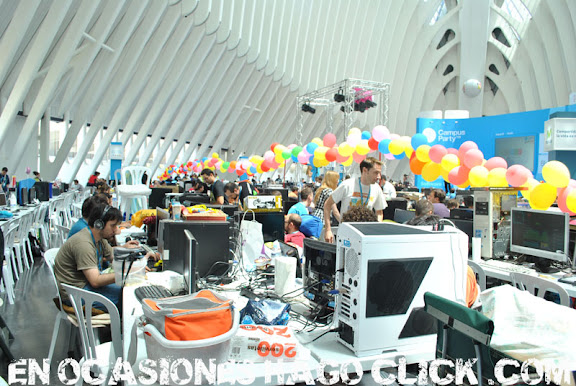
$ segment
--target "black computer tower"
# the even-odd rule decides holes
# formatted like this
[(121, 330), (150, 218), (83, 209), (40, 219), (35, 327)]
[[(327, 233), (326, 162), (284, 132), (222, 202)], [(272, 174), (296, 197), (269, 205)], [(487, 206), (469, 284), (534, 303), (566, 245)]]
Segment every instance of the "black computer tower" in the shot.
[(210, 275), (220, 276), (228, 270), (228, 262), (231, 255), (230, 250), (230, 223), (223, 221), (184, 221), (162, 220), (159, 225), (158, 234), (158, 250), (162, 254), (163, 264), (163, 270), (170, 270), (184, 274), (187, 240), (184, 233), (185, 229), (189, 230), (197, 241), (197, 255), (192, 265), (200, 278)]

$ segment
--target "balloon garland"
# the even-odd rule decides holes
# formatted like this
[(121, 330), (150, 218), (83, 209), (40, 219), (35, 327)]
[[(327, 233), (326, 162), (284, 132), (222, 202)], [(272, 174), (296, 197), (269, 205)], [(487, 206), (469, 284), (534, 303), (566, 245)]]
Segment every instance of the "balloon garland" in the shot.
[(544, 210), (549, 208), (557, 199), (560, 210), (576, 216), (576, 181), (571, 179), (569, 169), (560, 161), (551, 161), (545, 164), (542, 170), (544, 182), (535, 180), (530, 170), (521, 165), (508, 165), (502, 157), (493, 157), (486, 160), (483, 153), (474, 141), (466, 141), (458, 148), (447, 148), (439, 144), (431, 145), (435, 137), (435, 132), (426, 132), (416, 134), (411, 137), (390, 133), (387, 127), (378, 124), (371, 132), (353, 128), (349, 131), (345, 142), (338, 144), (334, 133), (328, 133), (322, 138), (316, 137), (309, 143), (303, 146), (292, 144), (287, 146), (274, 142), (263, 156), (255, 155), (236, 161), (223, 161), (218, 153), (177, 166), (169, 165), (158, 179), (163, 180), (169, 179), (175, 174), (200, 173), (202, 169), (208, 168), (222, 172), (235, 173), (239, 176), (246, 174), (250, 176), (284, 167), (288, 160), (305, 165), (311, 164), (316, 167), (323, 167), (334, 161), (348, 167), (353, 162), (361, 163), (369, 152), (378, 151), (388, 160), (408, 158), (411, 171), (416, 175), (421, 175), (424, 180), (431, 182), (441, 177), (446, 181), (461, 188), (474, 187), (516, 187), (526, 188), (520, 192), (529, 202), (531, 208)]

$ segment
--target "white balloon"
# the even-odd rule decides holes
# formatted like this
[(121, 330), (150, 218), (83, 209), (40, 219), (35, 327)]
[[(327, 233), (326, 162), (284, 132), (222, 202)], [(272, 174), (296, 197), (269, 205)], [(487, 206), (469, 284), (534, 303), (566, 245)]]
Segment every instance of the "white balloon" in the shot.
[(422, 134), (426, 136), (429, 143), (433, 142), (436, 138), (436, 133), (434, 129), (430, 128), (425, 128), (422, 132)]

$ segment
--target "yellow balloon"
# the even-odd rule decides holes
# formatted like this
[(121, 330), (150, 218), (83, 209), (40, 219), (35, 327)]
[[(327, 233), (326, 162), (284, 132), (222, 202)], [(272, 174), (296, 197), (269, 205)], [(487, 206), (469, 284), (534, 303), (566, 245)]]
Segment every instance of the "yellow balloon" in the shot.
[(348, 133), (348, 136), (352, 135), (356, 135), (361, 136), (362, 133), (360, 129), (355, 127), (354, 127), (350, 129)]
[(319, 146), (323, 146), (323, 140), (317, 137), (313, 138), (311, 142), (317, 144)]
[(338, 148), (339, 154), (346, 157), (351, 156), (355, 149), (355, 148), (351, 146), (348, 142), (343, 142)]
[(212, 154), (212, 158), (217, 158), (215, 159), (219, 158), (219, 154), (215, 152)]
[(416, 158), (421, 162), (426, 163), (430, 161), (429, 155), (430, 147), (429, 145), (420, 145), (416, 150)]
[(357, 144), (355, 149), (357, 153), (361, 155), (365, 155), (369, 153), (370, 151), (369, 145), (368, 144), (368, 140), (362, 140)]
[(320, 167), (322, 166), (321, 164), (321, 160), (315, 157), (314, 157), (313, 161), (313, 165), (316, 167)]
[(444, 155), (441, 161), (441, 165), (443, 169), (449, 172), (450, 171), (454, 168), (460, 165), (460, 161), (457, 155), (453, 154), (448, 154)]
[(529, 201), (531, 208), (539, 210), (546, 210), (553, 204), (556, 199), (557, 193), (557, 189), (549, 183), (541, 183), (533, 188), (531, 192)]
[(323, 146), (318, 146), (314, 151), (314, 157), (317, 158), (315, 157), (325, 158), (326, 150), (327, 152), (328, 148)]
[(520, 186), (523, 188), (526, 188), (526, 190), (521, 190), (521, 192), (522, 196), (528, 200), (530, 199), (530, 195), (532, 191), (539, 183), (536, 179), (532, 178), (531, 179), (527, 181), (524, 185)]
[(470, 186), (470, 183), (468, 179), (466, 182), (460, 185), (456, 185), (460, 188), (463, 189), (465, 189)]
[(469, 179), (471, 187), (484, 187), (488, 185), (488, 179), (489, 171), (483, 166), (475, 166), (470, 170), (469, 175)]
[(449, 182), (449, 179), (448, 174), (449, 176), (449, 171), (441, 167), (440, 170), (441, 175), (442, 177), (445, 181)]
[(353, 157), (349, 156), (350, 157), (346, 160), (340, 163), (344, 166), (349, 166), (351, 165), (353, 161)]
[(542, 175), (545, 181), (549, 184), (557, 188), (562, 188), (567, 187), (570, 179), (570, 172), (566, 165), (561, 162), (557, 161), (549, 161), (543, 166), (542, 171)]
[(285, 159), (282, 157), (282, 153), (277, 153), (275, 156), (275, 161), (276, 163), (280, 163)]
[(441, 172), (441, 166), (431, 161), (430, 161), (422, 168), (422, 172), (421, 174), (424, 180), (428, 181), (429, 182), (435, 181), (440, 176)]
[(569, 210), (573, 212), (576, 212), (576, 189), (573, 189), (567, 196), (566, 200), (566, 204)]
[(409, 147), (406, 147), (404, 151), (406, 155), (406, 157), (410, 158), (412, 155), (414, 151), (411, 146), (407, 146)]
[(259, 163), (259, 166), (258, 164), (256, 168), (257, 172), (258, 173), (263, 173), (263, 169), (262, 171), (261, 166)]
[(394, 155), (398, 155), (402, 153), (403, 152), (405, 148), (405, 144), (400, 140), (398, 139), (394, 139), (396, 140), (392, 140), (389, 144), (389, 151)]
[(506, 179), (506, 173), (507, 169), (503, 168), (495, 168), (489, 171), (488, 180), (488, 186), (493, 187), (508, 187), (508, 183)]

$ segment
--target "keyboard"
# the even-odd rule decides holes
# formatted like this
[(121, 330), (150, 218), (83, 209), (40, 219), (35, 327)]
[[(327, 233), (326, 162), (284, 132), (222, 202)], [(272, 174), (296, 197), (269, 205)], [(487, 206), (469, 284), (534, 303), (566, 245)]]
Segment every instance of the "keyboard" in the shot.
[(142, 286), (135, 289), (135, 294), (139, 301), (142, 302), (142, 300), (146, 298), (153, 299), (157, 299), (171, 297), (174, 295), (168, 289), (162, 286), (154, 285), (148, 286)]
[(499, 260), (492, 259), (490, 260), (482, 261), (479, 265), (482, 267), (492, 268), (507, 272), (523, 273), (528, 274), (532, 274), (536, 272), (535, 269), (531, 268), (527, 266), (516, 264), (510, 262)]

